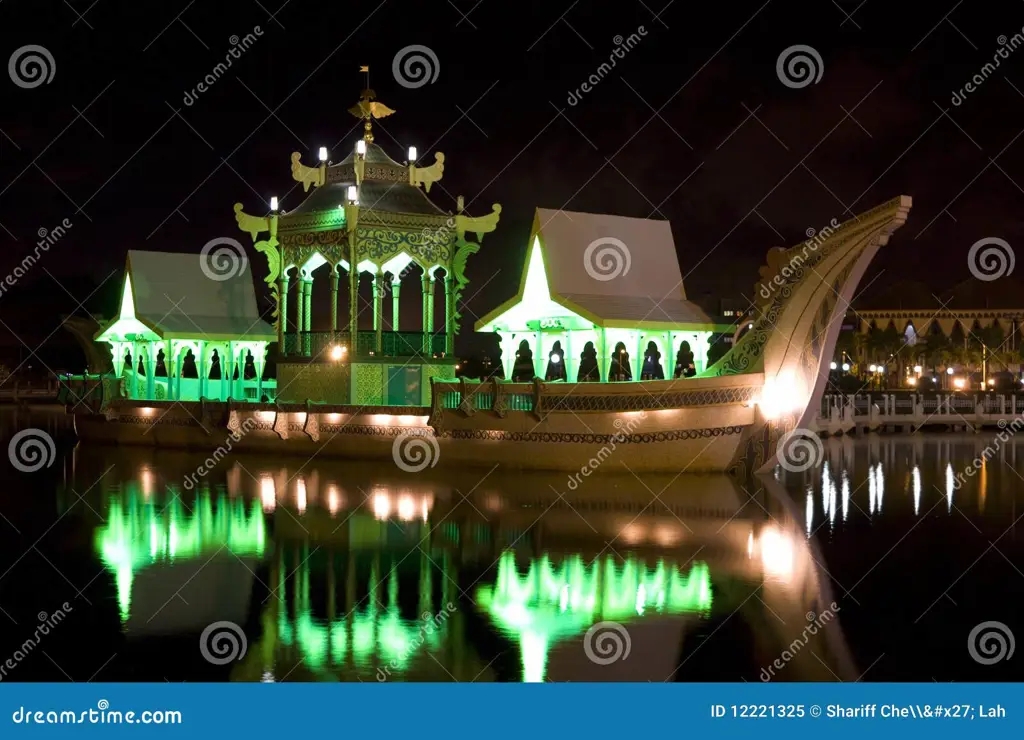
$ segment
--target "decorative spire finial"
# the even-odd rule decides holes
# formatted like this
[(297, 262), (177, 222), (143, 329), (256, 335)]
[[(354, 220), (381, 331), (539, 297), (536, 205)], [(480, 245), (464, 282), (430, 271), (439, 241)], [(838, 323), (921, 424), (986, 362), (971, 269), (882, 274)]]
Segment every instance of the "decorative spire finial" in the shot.
[(373, 143), (372, 120), (383, 118), (396, 112), (382, 103), (376, 101), (376, 94), (369, 86), (369, 66), (361, 66), (360, 71), (366, 73), (366, 86), (361, 95), (358, 103), (348, 111), (357, 118), (364, 120), (364, 140), (368, 143)]

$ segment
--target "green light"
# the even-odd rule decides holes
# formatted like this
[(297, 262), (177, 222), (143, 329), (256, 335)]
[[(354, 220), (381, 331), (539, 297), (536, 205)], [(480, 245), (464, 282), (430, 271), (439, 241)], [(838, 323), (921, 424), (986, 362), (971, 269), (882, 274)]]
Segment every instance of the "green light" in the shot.
[(141, 496), (139, 481), (126, 482), (126, 494), (113, 496), (109, 502), (105, 526), (96, 531), (95, 547), (102, 563), (115, 577), (122, 621), (126, 622), (130, 613), (132, 584), (138, 571), (155, 563), (197, 559), (226, 547), (237, 555), (262, 556), (266, 543), (265, 525), (259, 501), (247, 506), (243, 500), (231, 500), (223, 495), (218, 496), (214, 507), (212, 497), (208, 492), (199, 496), (190, 511), (176, 495), (165, 507), (155, 504)]
[(476, 602), (499, 628), (517, 637), (522, 654), (524, 682), (543, 681), (550, 646), (561, 640), (577, 636), (599, 621), (627, 622), (653, 612), (662, 614), (709, 613), (712, 602), (710, 574), (706, 564), (696, 562), (684, 576), (673, 562), (660, 559), (651, 569), (633, 557), (620, 566), (610, 557), (586, 565), (580, 555), (568, 557), (557, 567), (547, 555), (531, 561), (527, 575), (519, 577), (513, 552), (504, 552), (499, 560), (497, 580), (493, 586), (481, 586), (476, 593)]

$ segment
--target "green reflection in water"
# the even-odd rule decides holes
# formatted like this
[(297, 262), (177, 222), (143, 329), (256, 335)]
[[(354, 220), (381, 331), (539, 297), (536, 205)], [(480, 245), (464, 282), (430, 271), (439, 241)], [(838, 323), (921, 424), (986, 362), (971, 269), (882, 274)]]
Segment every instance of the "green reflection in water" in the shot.
[[(436, 608), (433, 603), (432, 560), (424, 556), (421, 560), (418, 586), (420, 620), (411, 620), (400, 617), (398, 602), (398, 572), (394, 562), (386, 571), (386, 606), (380, 606), (381, 566), (376, 562), (371, 566), (365, 608), (350, 607), (345, 617), (320, 619), (313, 616), (309, 600), (310, 568), (307, 556), (295, 575), (294, 617), (282, 608), (278, 614), (278, 635), (282, 645), (297, 647), (307, 668), (314, 672), (324, 672), (331, 666), (343, 666), (350, 661), (357, 668), (377, 667), (380, 680), (400, 676), (407, 671), (414, 658), (424, 650), (432, 654), (438, 651), (447, 635), (449, 614), (454, 608), (450, 601)], [(281, 568), (278, 592), (285, 593), (285, 568)], [(446, 556), (443, 564), (444, 582), (449, 580), (449, 564)], [(350, 569), (346, 585), (354, 589), (355, 571)]]
[(620, 565), (610, 556), (587, 565), (579, 554), (566, 558), (556, 567), (548, 556), (531, 560), (525, 577), (517, 571), (514, 552), (504, 552), (499, 560), (497, 581), (494, 586), (480, 586), (474, 599), (498, 627), (518, 639), (522, 654), (524, 682), (544, 681), (549, 650), (557, 642), (580, 634), (599, 621), (629, 622), (651, 612), (660, 614), (709, 613), (712, 602), (710, 575), (706, 563), (695, 563), (684, 576), (673, 561), (659, 560), (653, 568), (632, 556)]
[(227, 548), (238, 556), (262, 556), (266, 546), (265, 524), (259, 501), (248, 504), (243, 500), (233, 500), (222, 494), (215, 498), (208, 492), (200, 494), (190, 509), (176, 494), (166, 505), (156, 504), (142, 496), (140, 482), (125, 482), (123, 492), (109, 497), (105, 525), (96, 532), (95, 545), (100, 560), (115, 577), (122, 623), (127, 622), (130, 614), (132, 585), (136, 574), (142, 569), (155, 563), (193, 560)]

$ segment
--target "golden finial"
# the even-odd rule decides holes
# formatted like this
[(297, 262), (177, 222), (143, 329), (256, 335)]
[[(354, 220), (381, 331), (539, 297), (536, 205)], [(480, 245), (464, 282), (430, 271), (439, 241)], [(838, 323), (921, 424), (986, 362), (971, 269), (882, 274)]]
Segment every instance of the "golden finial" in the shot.
[(348, 111), (357, 118), (364, 120), (364, 140), (368, 143), (373, 143), (372, 120), (383, 118), (394, 113), (396, 111), (377, 101), (375, 93), (369, 86), (369, 66), (361, 66), (360, 71), (366, 73), (366, 87), (361, 94), (359, 102)]

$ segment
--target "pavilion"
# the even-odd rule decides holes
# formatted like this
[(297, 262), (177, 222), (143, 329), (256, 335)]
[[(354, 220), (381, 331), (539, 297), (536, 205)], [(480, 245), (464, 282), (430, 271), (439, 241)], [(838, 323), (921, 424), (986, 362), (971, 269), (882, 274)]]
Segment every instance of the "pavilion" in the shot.
[(669, 221), (655, 220), (537, 208), (518, 294), (477, 322), (476, 331), (498, 333), (506, 379), (511, 377), (519, 346), (525, 341), (533, 356), (535, 375), (544, 379), (549, 361), (557, 354), (556, 341), (564, 354), (568, 382), (577, 382), (583, 350), (591, 342), (596, 352), (601, 382), (608, 382), (616, 346), (621, 343), (629, 357), (632, 380), (641, 378), (645, 353), (652, 341), (659, 354), (665, 378), (674, 377), (677, 354), (683, 341), (690, 343), (696, 373), (705, 370), (711, 334), (732, 331), (734, 327), (716, 324), (695, 304), (687, 300)]
[[(494, 204), (490, 215), (474, 218), (465, 213), (460, 195), (454, 213), (436, 206), (426, 194), (443, 177), (445, 154), (435, 152), (432, 165), (420, 166), (416, 147), (410, 147), (405, 163), (396, 162), (374, 141), (373, 122), (394, 113), (368, 88), (349, 112), (364, 122), (364, 134), (340, 162), (332, 162), (326, 147), (319, 148), (319, 165), (304, 165), (299, 151), (291, 154), (291, 176), (307, 195), (295, 208), (284, 210), (276, 197), (271, 199), (269, 216), (245, 214), (241, 202), (234, 207), (239, 228), (252, 236), (255, 249), (266, 256), (268, 263), (267, 285), (277, 305), (275, 316), (279, 353), (277, 372), (279, 400), (417, 407), (429, 403), (431, 377), (454, 378), (454, 338), (459, 329), (458, 299), (467, 282), (465, 269), (468, 257), (481, 247), (466, 237), (471, 233), (478, 240), (497, 227), (501, 206)], [(399, 319), (403, 283), (419, 283), (421, 293), (419, 326), (409, 327)], [(313, 285), (329, 283), (329, 314), (313, 317)], [(364, 276), (371, 278), (371, 310), (363, 311), (361, 289)], [(347, 292), (347, 316), (339, 317), (339, 287)], [(384, 328), (390, 313), (390, 329)]]
[[(204, 255), (129, 250), (118, 316), (101, 327), (94, 340), (110, 344), (115, 373), (124, 380), (126, 397), (138, 400), (260, 400), (264, 395), (273, 398), (275, 381), (263, 381), (267, 346), (276, 339), (276, 331), (259, 316), (249, 262), (241, 259), (229, 275), (212, 275)], [(187, 357), (195, 363), (196, 377), (185, 377), (184, 369)], [(209, 378), (215, 363), (220, 367), (220, 381)], [(251, 365), (254, 377), (245, 377)]]

